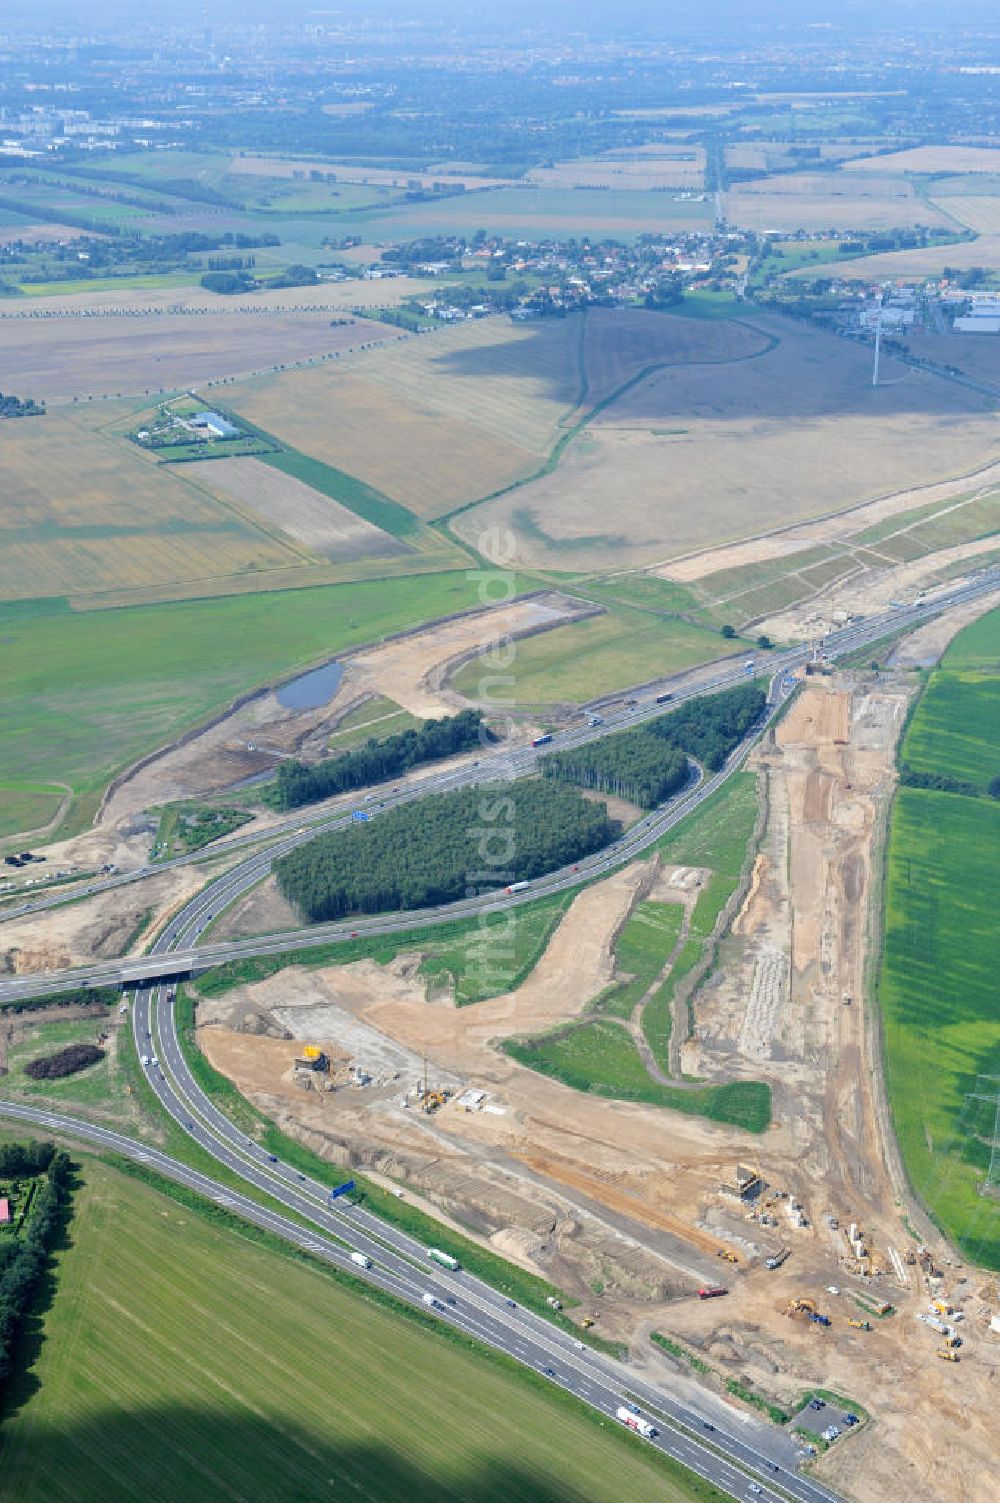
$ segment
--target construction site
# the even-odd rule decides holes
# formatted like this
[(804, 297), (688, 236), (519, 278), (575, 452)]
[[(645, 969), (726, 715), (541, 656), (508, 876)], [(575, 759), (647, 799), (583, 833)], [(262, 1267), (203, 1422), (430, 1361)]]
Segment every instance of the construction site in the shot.
[[(994, 1457), (991, 1429), (1000, 1364), (1000, 1300), (995, 1282), (962, 1265), (908, 1197), (881, 1093), (878, 1035), (867, 1002), (867, 955), (878, 916), (880, 851), (895, 778), (894, 755), (914, 686), (906, 673), (815, 673), (805, 679), (788, 713), (753, 756), (760, 802), (759, 837), (714, 964), (691, 1002), (694, 1030), (676, 1040), (680, 1080), (766, 1079), (772, 1091), (773, 1121), (762, 1136), (641, 1102), (598, 1098), (524, 1067), (502, 1051), (504, 1039), (553, 1029), (586, 1013), (617, 974), (616, 939), (640, 900), (694, 903), (704, 873), (641, 860), (580, 892), (561, 920), (534, 970), (512, 991), (461, 1009), (440, 983), (429, 990), (417, 954), (308, 970), (297, 967), (205, 1000), (198, 1007), (198, 1040), (210, 1061), (286, 1130), (339, 1166), (357, 1168), (566, 1290), (578, 1320), (629, 1346), (631, 1358), (679, 1385), (700, 1381), (789, 1425), (818, 1470), (856, 1496), (991, 1501)], [(962, 1426), (963, 1446), (943, 1459), (934, 1435), (946, 1425)]]

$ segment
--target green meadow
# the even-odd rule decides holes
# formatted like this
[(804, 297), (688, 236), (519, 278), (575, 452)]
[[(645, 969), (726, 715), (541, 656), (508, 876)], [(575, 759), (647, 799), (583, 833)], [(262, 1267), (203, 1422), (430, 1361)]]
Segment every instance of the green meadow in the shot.
[[(37, 788), (45, 782), (70, 784), (74, 797), (62, 834), (78, 830), (88, 822), (108, 781), (125, 765), (224, 709), (236, 697), (343, 651), (478, 603), (476, 585), (459, 571), (395, 578), (390, 589), (380, 581), (82, 612), (57, 599), (0, 605), (0, 786), (14, 797), (0, 796), (0, 838), (21, 829), (24, 807), (34, 810)], [(51, 803), (37, 804), (47, 814)]]

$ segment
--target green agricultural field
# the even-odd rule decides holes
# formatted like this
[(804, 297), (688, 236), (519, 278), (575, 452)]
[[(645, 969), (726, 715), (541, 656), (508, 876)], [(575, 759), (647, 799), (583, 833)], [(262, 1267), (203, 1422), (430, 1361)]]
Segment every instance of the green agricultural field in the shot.
[(915, 771), (930, 773), (947, 772), (951, 777), (978, 785), (984, 789), (994, 777), (1000, 776), (1000, 676), (942, 670), (932, 675), (902, 744), (899, 759)]
[(1000, 1200), (981, 1194), (994, 1155), (1000, 1051), (1000, 1022), (996, 1006), (996, 917), (1000, 903), (1000, 803), (986, 796), (985, 785), (1000, 772), (1000, 612), (994, 612), (961, 631), (930, 678), (909, 725), (900, 756), (914, 768), (984, 787), (981, 797), (905, 787), (898, 791), (891, 821), (885, 906), (885, 941), (877, 991), (884, 1027), (888, 1090), (903, 1157), (914, 1188), (941, 1227), (969, 1259), (1000, 1270)]
[(86, 1497), (113, 1503), (237, 1500), (264, 1503), (280, 1498), (307, 1503), (344, 1492), (380, 1503), (438, 1503), (504, 1496), (518, 1503), (595, 1503), (620, 1494), (638, 1503), (722, 1500), (721, 1495), (544, 1383), (462, 1341), (442, 1335), (429, 1317), (398, 1313), (355, 1285), (291, 1255), (212, 1208), (172, 1198), (98, 1161), (87, 1159), (75, 1200), (72, 1239), (57, 1252), (53, 1297), (41, 1317), (41, 1344), (29, 1378), (16, 1380), (0, 1438), (0, 1460), (7, 1503), (75, 1503)]
[(886, 901), (885, 950), (877, 989), (885, 1032), (887, 1085), (896, 1129), (910, 1181), (932, 1215), (968, 1259), (1000, 1270), (1000, 1203), (979, 1193), (989, 1168), (995, 1123), (996, 1075), (1000, 1074), (1000, 1023), (996, 1008), (996, 918), (1000, 901), (997, 854), (1000, 849), (1000, 806), (986, 800), (904, 787), (897, 795), (891, 830)]
[(56, 816), (65, 795), (65, 790), (46, 784), (2, 782), (0, 786), (0, 839), (9, 834), (40, 829)]
[[(665, 618), (631, 607), (616, 607), (603, 615), (586, 618), (518, 642), (510, 673), (514, 676), (513, 703), (526, 706), (565, 703), (577, 704), (718, 658), (732, 651), (732, 646), (711, 630), (677, 619)], [(474, 658), (459, 668), (449, 685), (461, 693), (474, 695), (481, 676), (481, 665)]]
[(66, 833), (87, 823), (107, 782), (122, 766), (224, 708), (235, 696), (342, 651), (478, 603), (476, 585), (462, 571), (394, 579), (390, 588), (380, 581), (77, 613), (59, 599), (0, 606), (0, 699), (7, 708), (0, 722), (0, 785), (19, 790), (58, 780), (71, 784), (74, 796)]
[(946, 670), (961, 671), (977, 670), (985, 673), (1000, 674), (1000, 612), (995, 611), (981, 617), (956, 636), (945, 653), (941, 666)]

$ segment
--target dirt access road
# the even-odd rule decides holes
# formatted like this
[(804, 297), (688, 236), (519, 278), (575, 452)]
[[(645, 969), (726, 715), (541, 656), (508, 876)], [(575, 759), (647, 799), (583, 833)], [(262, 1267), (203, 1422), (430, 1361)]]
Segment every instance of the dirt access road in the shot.
[[(975, 1318), (980, 1308), (944, 1244), (906, 1201), (891, 1143), (886, 1153), (881, 1094), (872, 1051), (874, 1020), (866, 1015), (865, 965), (878, 907), (873, 880), (894, 782), (894, 750), (914, 684), (909, 674), (876, 682), (873, 677), (843, 675), (805, 688), (756, 760), (767, 789), (768, 816), (750, 891), (723, 950), (721, 965), (698, 1001), (696, 1038), (682, 1052), (686, 1072), (710, 1075), (735, 1059), (753, 1058), (774, 1089), (774, 1115), (794, 1141), (794, 1155), (775, 1157), (769, 1135), (759, 1147), (764, 1178), (802, 1204), (808, 1225), (798, 1228), (780, 1200), (771, 1208), (775, 1228), (746, 1223), (756, 1238), (791, 1247), (791, 1255), (780, 1271), (752, 1273), (724, 1311), (682, 1306), (672, 1328), (724, 1373), (746, 1376), (761, 1389), (789, 1399), (815, 1381), (850, 1397), (876, 1414), (876, 1425), (836, 1448), (820, 1468), (832, 1483), (858, 1497), (897, 1500), (932, 1497), (939, 1503), (985, 1503), (995, 1495), (996, 1385), (1000, 1364)], [(932, 1245), (968, 1315), (963, 1363), (955, 1367), (935, 1360), (939, 1338), (913, 1320), (929, 1299), (920, 1270), (905, 1259), (918, 1245), (903, 1216)], [(876, 1291), (900, 1311), (867, 1334), (846, 1324), (861, 1315), (848, 1294), (865, 1289)], [(803, 1294), (817, 1299), (834, 1322), (828, 1331), (786, 1317), (787, 1301)], [(851, 1257), (843, 1229), (856, 1221), (872, 1256), (870, 1266)], [(711, 1226), (732, 1220), (721, 1207), (706, 1217)], [(961, 1430), (962, 1445), (941, 1445), (941, 1437)]]
[[(511, 994), (458, 1010), (441, 991), (428, 1000), (417, 956), (307, 972), (295, 968), (202, 1007), (199, 1038), (210, 1059), (283, 1126), (338, 1164), (370, 1167), (579, 1297), (604, 1333), (622, 1338), (651, 1370), (691, 1378), (645, 1343), (650, 1329), (668, 1332), (701, 1355), (722, 1378), (737, 1377), (787, 1405), (812, 1384), (840, 1391), (873, 1413), (874, 1425), (838, 1445), (819, 1467), (842, 1490), (863, 1499), (935, 1498), (936, 1503), (988, 1503), (996, 1445), (995, 1390), (1000, 1364), (978, 1322), (977, 1281), (944, 1261), (950, 1253), (924, 1231), (968, 1312), (961, 1364), (937, 1362), (935, 1337), (912, 1318), (928, 1300), (918, 1269), (905, 1260), (916, 1243), (903, 1218), (914, 1215), (886, 1163), (863, 986), (876, 854), (895, 775), (892, 761), (913, 680), (846, 675), (808, 685), (757, 760), (769, 811), (751, 886), (708, 985), (696, 1000), (697, 1033), (682, 1053), (684, 1072), (715, 1080), (748, 1073), (771, 1081), (775, 1123), (761, 1139), (653, 1108), (598, 1100), (522, 1068), (498, 1051), (503, 1037), (550, 1027), (578, 1014), (612, 976), (614, 937), (634, 903), (658, 878), (640, 862), (577, 897), (532, 975)], [(304, 1040), (325, 1044), (346, 1069), (349, 1058), (373, 1072), (372, 1086), (325, 1095), (303, 1092), (289, 1078), (292, 1056)], [(802, 1206), (806, 1226), (795, 1226), (780, 1199), (767, 1211), (769, 1226), (719, 1190), (739, 1161), (759, 1164), (766, 1181)], [(427, 1059), (430, 1082), (487, 1092), (482, 1109), (467, 1111), (454, 1100), (429, 1119), (405, 1101)], [(899, 1312), (866, 1333), (848, 1325), (855, 1289), (889, 1299)], [(742, 1267), (725, 1271), (729, 1299), (702, 1303), (691, 1297), (695, 1278), (720, 1276), (717, 1247), (735, 1248)], [(786, 1303), (800, 1294), (818, 1299), (833, 1321), (827, 1330), (787, 1318)], [(857, 1221), (872, 1255), (870, 1278), (849, 1254), (843, 1228)], [(780, 1271), (766, 1271), (763, 1258), (785, 1244), (792, 1253)], [(940, 1446), (940, 1434), (961, 1432), (962, 1448)]]

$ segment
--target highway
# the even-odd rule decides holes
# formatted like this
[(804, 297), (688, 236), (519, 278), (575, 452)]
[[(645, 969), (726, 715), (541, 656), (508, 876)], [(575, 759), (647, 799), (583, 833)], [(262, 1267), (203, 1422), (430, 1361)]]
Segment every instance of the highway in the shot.
[[(211, 881), (167, 926), (148, 955), (115, 960), (63, 972), (38, 973), (0, 983), (0, 1001), (85, 986), (129, 985), (203, 970), (228, 961), (299, 950), (360, 936), (415, 930), (443, 922), (511, 908), (600, 876), (637, 856), (720, 786), (747, 758), (754, 736), (736, 751), (721, 771), (702, 780), (632, 827), (618, 841), (572, 867), (556, 871), (532, 883), (528, 891), (516, 894), (494, 891), (434, 908), (364, 918), (214, 944), (197, 944), (200, 937), (221, 912), (268, 876), (275, 858), (324, 830), (341, 828), (351, 823), (351, 812), (342, 805), (305, 821), (301, 815), (270, 834), (278, 837)], [(384, 796), (378, 810), (433, 792), (524, 775), (533, 770), (540, 755), (580, 744), (667, 713), (686, 699), (745, 681), (744, 669), (734, 666), (709, 683), (678, 692), (668, 706), (650, 699), (630, 710), (610, 715), (597, 726), (584, 725), (556, 734), (544, 749), (523, 748), (445, 770)], [(841, 656), (1000, 586), (1000, 569), (993, 568), (974, 579), (913, 605), (893, 607), (826, 637), (823, 650), (831, 657)], [(769, 716), (776, 713), (784, 696), (786, 676), (810, 658), (809, 646), (768, 654), (772, 688)], [(76, 899), (109, 884), (95, 883), (70, 895)], [(36, 903), (40, 909), (68, 899), (52, 895)], [(130, 881), (164, 868), (156, 866), (123, 878)], [(26, 904), (3, 915), (35, 911), (35, 904)]]
[[(0, 923), (143, 880), (176, 867), (213, 863), (248, 848), (253, 853), (222, 877), (229, 895), (215, 907), (216, 912), (268, 875), (273, 861), (317, 834), (349, 825), (359, 797), (349, 795), (298, 811), (265, 830), (234, 836), (213, 847), (132, 870), (70, 884), (20, 902), (9, 902), (0, 907)], [(585, 723), (555, 734), (545, 748), (484, 748), (479, 760), (415, 778), (403, 785), (376, 790), (379, 811), (426, 795), (473, 784), (527, 775), (535, 770), (542, 755), (578, 746), (670, 712), (685, 700), (734, 686), (746, 680), (741, 663), (727, 663), (712, 680), (677, 687), (667, 705), (648, 698), (634, 708), (606, 715), (596, 727)], [(823, 650), (831, 657), (841, 656), (907, 625), (915, 625), (943, 610), (1000, 586), (1000, 569), (993, 568), (930, 599), (875, 614), (825, 637)], [(809, 645), (764, 654), (767, 672), (777, 678), (802, 666), (812, 654)]]
[[(254, 854), (208, 885), (168, 923), (147, 957), (5, 982), (0, 987), (4, 1001), (91, 983), (139, 981), (130, 1012), (138, 1054), (150, 1059), (145, 1073), (163, 1108), (219, 1164), (309, 1223), (313, 1231), (151, 1148), (102, 1128), (38, 1109), (0, 1102), (1, 1114), (96, 1143), (146, 1163), (332, 1263), (411, 1303), (425, 1305), (425, 1294), (434, 1297), (437, 1316), (542, 1373), (610, 1417), (624, 1398), (637, 1401), (660, 1432), (652, 1443), (737, 1499), (759, 1486), (763, 1499), (794, 1499), (804, 1503), (836, 1503), (836, 1494), (796, 1471), (798, 1452), (784, 1432), (740, 1416), (709, 1394), (698, 1394), (698, 1409), (616, 1361), (596, 1353), (538, 1315), (515, 1306), (500, 1293), (462, 1270), (453, 1274), (430, 1263), (421, 1244), (361, 1207), (328, 1200), (328, 1188), (273, 1158), (238, 1131), (201, 1090), (184, 1059), (161, 978), (244, 956), (281, 952), (359, 933), (400, 932), (489, 908), (514, 907), (608, 871), (641, 852), (722, 785), (745, 760), (762, 729), (759, 725), (717, 773), (697, 780), (662, 809), (646, 817), (613, 846), (573, 869), (552, 874), (518, 895), (491, 894), (436, 910), (355, 920), (354, 931), (341, 924), (215, 945), (198, 945), (199, 938), (220, 910), (265, 875), (281, 843)], [(825, 651), (839, 656), (998, 586), (1000, 571), (991, 571), (979, 579), (916, 605), (895, 608), (826, 638)], [(553, 738), (552, 750), (667, 712), (650, 701), (631, 713), (608, 718), (602, 727), (579, 728)], [(808, 647), (770, 655), (771, 695), (764, 724), (781, 708), (788, 673), (810, 656)], [(492, 765), (446, 771), (405, 796), (495, 776)], [(372, 1259), (368, 1270), (349, 1261), (351, 1250)], [(718, 688), (743, 679), (739, 670), (718, 680)], [(288, 841), (305, 839), (301, 819)], [(342, 812), (326, 819), (347, 822)]]
[[(153, 1148), (99, 1126), (43, 1109), (0, 1101), (1, 1116), (119, 1153), (168, 1177), (323, 1260), (436, 1317), (531, 1368), (619, 1424), (614, 1413), (620, 1404), (635, 1402), (659, 1432), (649, 1443), (739, 1500), (747, 1496), (755, 1482), (765, 1503), (791, 1499), (801, 1503), (839, 1503), (837, 1495), (796, 1470), (799, 1451), (788, 1436), (755, 1420), (740, 1423), (733, 1410), (710, 1394), (698, 1395), (699, 1407), (683, 1404), (625, 1364), (592, 1351), (572, 1335), (519, 1306), (464, 1270), (451, 1272), (431, 1262), (423, 1245), (347, 1200), (329, 1201), (327, 1188), (270, 1159), (266, 1153), (239, 1136), (225, 1118), (214, 1127), (185, 1096), (185, 1086), (173, 1082), (167, 1057), (167, 1070), (154, 1072), (157, 1093), (171, 1114), (207, 1151), (259, 1190), (311, 1224), (305, 1226)], [(134, 1014), (139, 1032), (149, 1014), (137, 1005)], [(369, 1269), (352, 1262), (351, 1251), (371, 1260)], [(428, 1308), (427, 1294), (437, 1302)]]

